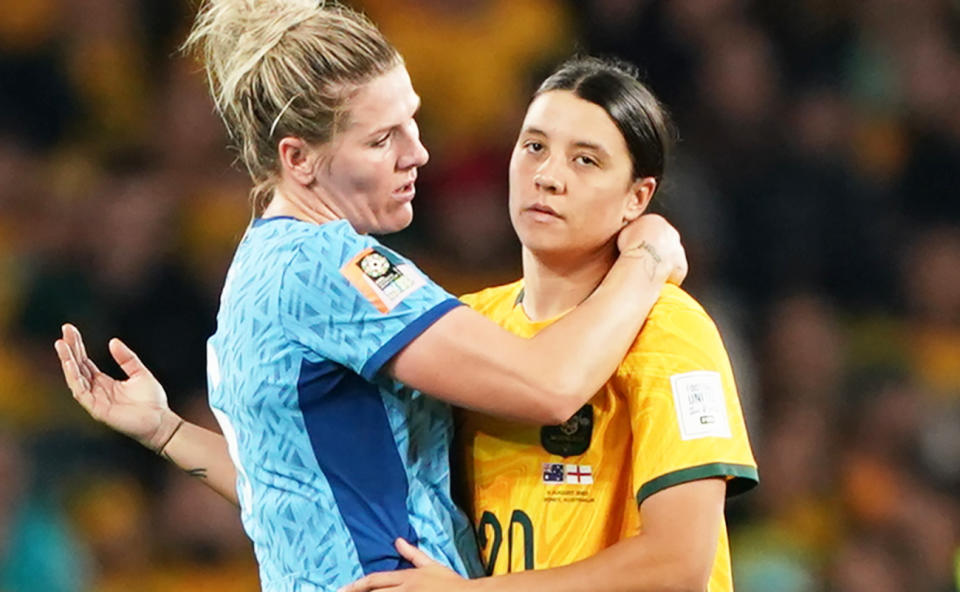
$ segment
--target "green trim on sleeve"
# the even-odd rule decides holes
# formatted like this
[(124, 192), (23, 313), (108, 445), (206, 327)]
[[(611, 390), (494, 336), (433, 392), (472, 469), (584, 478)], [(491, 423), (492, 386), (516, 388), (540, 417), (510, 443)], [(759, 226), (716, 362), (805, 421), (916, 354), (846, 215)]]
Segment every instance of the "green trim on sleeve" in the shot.
[(722, 463), (711, 463), (679, 470), (663, 475), (645, 483), (637, 493), (637, 503), (639, 504), (648, 497), (664, 489), (687, 482), (709, 478), (720, 477), (727, 477), (727, 498), (746, 492), (756, 486), (759, 481), (758, 471), (756, 467), (749, 465)]

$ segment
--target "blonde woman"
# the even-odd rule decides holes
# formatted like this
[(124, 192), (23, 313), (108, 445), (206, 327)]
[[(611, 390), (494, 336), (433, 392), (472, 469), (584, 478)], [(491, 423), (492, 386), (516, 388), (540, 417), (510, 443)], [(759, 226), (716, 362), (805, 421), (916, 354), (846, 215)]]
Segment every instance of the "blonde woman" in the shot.
[(57, 347), (71, 391), (92, 416), (133, 437), (184, 468), (206, 474), (212, 487), (240, 504), (243, 523), (255, 546), (263, 590), (332, 590), (368, 573), (411, 566), (394, 548), (393, 540), (403, 537), (460, 574), (476, 573), (472, 531), (449, 497), (448, 449), (452, 428), (448, 403), (521, 421), (558, 424), (579, 409), (617, 368), (667, 279), (681, 280), (687, 265), (676, 232), (661, 219), (647, 216), (624, 228), (618, 239), (619, 255), (596, 290), (570, 315), (530, 340), (517, 337), (464, 306), (416, 269), (410, 261), (381, 245), (372, 235), (394, 232), (410, 224), (418, 168), (428, 161), (414, 118), (420, 104), (399, 54), (366, 18), (337, 4), (306, 0), (212, 0), (202, 8), (186, 45), (197, 50), (207, 71), (213, 98), (252, 178), (256, 216), (240, 242), (223, 287), (217, 330), (208, 343), (209, 400), (223, 432), (223, 438), (186, 423), (167, 409), (163, 390), (130, 351), (114, 339), (109, 348), (130, 378), (120, 383), (101, 373), (86, 356), (78, 331), (68, 325)]

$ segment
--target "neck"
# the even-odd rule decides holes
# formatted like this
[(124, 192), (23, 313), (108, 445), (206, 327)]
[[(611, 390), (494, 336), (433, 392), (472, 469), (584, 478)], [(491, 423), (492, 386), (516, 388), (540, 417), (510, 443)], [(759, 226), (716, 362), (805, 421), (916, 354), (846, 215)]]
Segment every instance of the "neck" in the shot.
[(590, 296), (606, 275), (616, 259), (616, 249), (612, 242), (594, 251), (573, 256), (568, 253), (560, 255), (537, 254), (524, 247), (522, 255), (523, 263), (524, 293), (522, 304), (527, 315), (532, 321), (541, 321), (556, 317), (574, 308)]
[(263, 213), (264, 218), (283, 216), (288, 216), (304, 221), (320, 224), (344, 218), (342, 214), (323, 201), (317, 198), (304, 187), (282, 182), (275, 188), (273, 196)]

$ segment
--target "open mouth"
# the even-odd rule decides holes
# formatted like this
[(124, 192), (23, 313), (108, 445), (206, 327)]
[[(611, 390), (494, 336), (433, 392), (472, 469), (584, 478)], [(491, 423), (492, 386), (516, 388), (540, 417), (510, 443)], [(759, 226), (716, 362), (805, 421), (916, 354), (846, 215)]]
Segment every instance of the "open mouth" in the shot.
[(393, 192), (393, 196), (398, 199), (405, 200), (412, 199), (415, 194), (415, 180), (411, 180), (411, 181), (397, 188)]

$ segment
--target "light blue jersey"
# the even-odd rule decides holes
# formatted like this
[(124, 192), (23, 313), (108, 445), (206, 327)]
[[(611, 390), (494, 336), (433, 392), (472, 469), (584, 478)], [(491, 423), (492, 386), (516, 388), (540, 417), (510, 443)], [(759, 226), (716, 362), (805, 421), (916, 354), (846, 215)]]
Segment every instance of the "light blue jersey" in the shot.
[(255, 545), (263, 591), (293, 592), (336, 589), (368, 573), (411, 566), (393, 548), (394, 539), (402, 536), (463, 575), (476, 574), (479, 567), (469, 523), (450, 498), (449, 448), (453, 425), (449, 406), (378, 374), (383, 364), (459, 302), (419, 272), (412, 264), (369, 237), (357, 234), (345, 220), (318, 225), (287, 218), (254, 220), (239, 246), (224, 285), (217, 330), (208, 342), (208, 380), (211, 405), (227, 439), (238, 474), (238, 491), (244, 527)]

